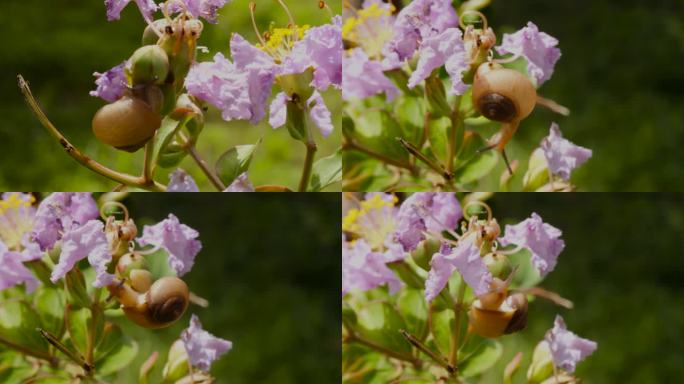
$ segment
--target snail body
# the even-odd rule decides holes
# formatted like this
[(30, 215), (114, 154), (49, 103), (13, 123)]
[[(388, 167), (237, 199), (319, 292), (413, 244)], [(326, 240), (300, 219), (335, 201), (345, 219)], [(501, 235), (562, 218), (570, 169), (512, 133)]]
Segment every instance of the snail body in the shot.
[(509, 296), (502, 301), (498, 307), (492, 308), (489, 303), (480, 299), (474, 301), (468, 313), (469, 317), (469, 323), (472, 331), (480, 336), (488, 338), (495, 338), (502, 335), (516, 332), (524, 328), (527, 323), (527, 299), (525, 295), (520, 293), (516, 293)]
[(140, 293), (129, 286), (123, 285), (112, 288), (114, 294), (118, 299), (127, 318), (137, 324), (146, 328), (155, 329), (169, 326), (179, 319), (183, 315), (187, 308), (189, 303), (189, 289), (184, 281), (176, 277), (163, 277), (154, 282), (145, 293)]
[(161, 124), (161, 117), (145, 102), (137, 98), (129, 96), (125, 96), (111, 104), (104, 105), (94, 116), (92, 122), (92, 130), (96, 137), (103, 142), (116, 148), (130, 152), (134, 152), (143, 146), (152, 137)]

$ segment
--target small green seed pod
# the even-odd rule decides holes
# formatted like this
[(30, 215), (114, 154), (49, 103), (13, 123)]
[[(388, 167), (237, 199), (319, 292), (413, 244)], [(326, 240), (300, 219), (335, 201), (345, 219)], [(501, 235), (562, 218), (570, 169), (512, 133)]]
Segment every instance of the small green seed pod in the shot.
[(160, 47), (156, 45), (147, 45), (136, 50), (130, 59), (130, 69), (133, 82), (133, 85), (146, 84), (155, 84), (160, 85), (164, 83), (168, 75), (170, 66), (168, 57), (165, 51)]

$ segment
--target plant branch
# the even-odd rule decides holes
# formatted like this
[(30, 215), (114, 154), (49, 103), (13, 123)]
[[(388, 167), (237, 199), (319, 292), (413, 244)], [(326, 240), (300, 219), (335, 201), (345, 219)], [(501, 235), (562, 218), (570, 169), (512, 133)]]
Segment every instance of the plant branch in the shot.
[(348, 333), (348, 335), (344, 341), (348, 343), (355, 342), (363, 345), (369, 348), (393, 358), (400, 360), (409, 362), (416, 366), (420, 366), (421, 362), (420, 360), (411, 356), (408, 356), (380, 345), (357, 334), (348, 326), (343, 322), (344, 326)]
[(454, 328), (451, 335), (450, 347), (449, 362), (454, 368), (455, 373), (457, 373), (457, 355), (458, 353), (461, 330), (461, 323), (463, 304), (465, 294), (465, 290), (466, 286), (465, 281), (461, 280), (457, 297), (457, 300), (453, 308), (455, 316), (455, 321)]
[(84, 154), (67, 140), (64, 136), (52, 123), (47, 117), (40, 107), (32, 94), (28, 84), (21, 75), (18, 75), (18, 80), (19, 86), (25, 98), (26, 103), (41, 123), (55, 139), (57, 139), (68, 155), (73, 158), (82, 165), (96, 173), (119, 183), (128, 185), (152, 191), (165, 191), (166, 187), (156, 182), (147, 181), (143, 178), (124, 173), (118, 172), (103, 165)]
[(434, 171), (440, 175), (448, 182), (452, 181), (452, 176), (443, 166), (436, 163), (420, 152), (420, 150), (410, 143), (402, 138), (398, 137), (397, 139), (401, 144), (407, 151), (425, 164)]
[(78, 365), (83, 368), (86, 373), (90, 373), (94, 367), (90, 364), (81, 356), (71, 351), (58, 340), (55, 336), (48, 332), (40, 328), (36, 329), (41, 335), (45, 339), (52, 345), (68, 357), (74, 362)]
[(7, 340), (0, 336), (0, 344), (4, 345), (9, 348), (13, 349), (22, 353), (26, 355), (30, 356), (47, 361), (53, 366), (56, 366), (58, 363), (58, 359), (50, 354), (31, 350)]
[(142, 177), (144, 181), (149, 183), (154, 181), (153, 177), (153, 173), (152, 154), (154, 147), (154, 140), (149, 140), (145, 146), (144, 159)]
[(343, 145), (343, 149), (348, 150), (354, 150), (365, 154), (376, 159), (393, 166), (409, 170), (412, 174), (417, 174), (418, 170), (414, 165), (393, 159), (389, 157), (382, 154), (376, 152), (360, 144), (354, 142), (348, 139)]
[(197, 151), (194, 145), (188, 145), (188, 151), (191, 156), (198, 165), (203, 172), (208, 178), (213, 185), (220, 191), (226, 190), (226, 186), (222, 182), (218, 176), (210, 169), (208, 165), (203, 159)]
[(414, 336), (409, 333), (405, 330), (401, 329), (400, 332), (405, 339), (412, 345), (427, 355), (439, 365), (446, 369), (452, 375), (455, 371), (455, 367), (448, 362), (448, 361), (431, 350), (421, 342)]
[(315, 154), (317, 150), (317, 146), (315, 142), (311, 139), (305, 143), (306, 147), (306, 154), (305, 161), (298, 189), (299, 192), (303, 192), (307, 191), (309, 184), (311, 176)]

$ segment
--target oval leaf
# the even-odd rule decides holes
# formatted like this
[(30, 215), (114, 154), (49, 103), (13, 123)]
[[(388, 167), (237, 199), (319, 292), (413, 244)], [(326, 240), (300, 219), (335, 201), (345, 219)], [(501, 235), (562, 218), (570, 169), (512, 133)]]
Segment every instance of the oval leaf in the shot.
[(225, 185), (229, 185), (241, 174), (247, 171), (251, 162), (254, 153), (260, 142), (260, 141), (253, 145), (242, 145), (231, 148), (222, 155), (218, 160), (215, 166), (215, 169), (218, 176)]

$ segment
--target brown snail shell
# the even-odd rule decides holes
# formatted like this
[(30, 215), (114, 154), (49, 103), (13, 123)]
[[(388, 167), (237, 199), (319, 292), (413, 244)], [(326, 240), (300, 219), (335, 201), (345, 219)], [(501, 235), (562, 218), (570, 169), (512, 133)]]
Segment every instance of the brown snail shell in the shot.
[[(130, 320), (141, 326), (152, 329), (161, 328), (169, 326), (179, 319), (187, 309), (189, 302), (189, 289), (184, 281), (176, 277), (164, 277), (157, 280), (145, 294), (136, 294), (128, 287), (124, 286), (120, 290), (126, 290), (125, 294), (117, 296), (122, 305), (123, 311)], [(132, 292), (134, 299), (130, 300)]]
[(537, 96), (535, 87), (529, 79), (520, 72), (502, 67), (498, 64), (492, 63), (484, 63), (478, 69), (474, 81), (472, 90), (473, 104), (482, 115), (493, 121), (504, 122), (520, 121), (529, 115), (535, 107)]
[(524, 294), (517, 293), (508, 297), (500, 307), (496, 309), (488, 309), (483, 307), (479, 299), (474, 301), (468, 313), (470, 327), (473, 332), (485, 338), (495, 338), (505, 334), (509, 334), (521, 330), (526, 326), (527, 320), (527, 300)]
[(128, 96), (125, 96), (113, 103), (104, 106), (94, 115), (92, 123), (92, 130), (96, 137), (103, 142), (116, 148), (130, 152), (135, 152), (151, 139), (161, 124), (161, 117), (148, 104), (137, 98)]

